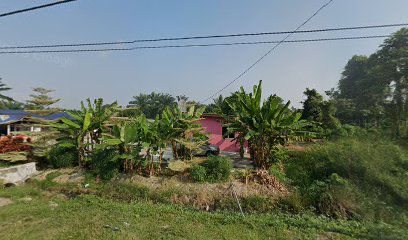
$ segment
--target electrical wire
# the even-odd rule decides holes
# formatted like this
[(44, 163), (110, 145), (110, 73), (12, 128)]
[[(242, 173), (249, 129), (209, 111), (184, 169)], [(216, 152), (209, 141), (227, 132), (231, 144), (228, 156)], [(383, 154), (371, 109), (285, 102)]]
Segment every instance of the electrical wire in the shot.
[(366, 36), (344, 37), (328, 38), (306, 39), (291, 40), (279, 41), (267, 41), (245, 42), (221, 43), (199, 44), (175, 45), (146, 46), (133, 47), (129, 48), (111, 48), (89, 49), (72, 49), (50, 50), (40, 50), (18, 51), (0, 51), (0, 54), (25, 54), (48, 53), (70, 53), (93, 52), (98, 52), (121, 51), (127, 51), (147, 49), (179, 48), (200, 47), (227, 46), (246, 45), (274, 44), (279, 43), (297, 43), (318, 42), (329, 41), (352, 40), (364, 39), (385, 38), (393, 36), (391, 35), (374, 35), (372, 36)]
[(37, 10), (40, 9), (57, 5), (76, 1), (78, 0), (62, 0), (60, 1), (59, 1), (42, 5), (37, 6), (24, 9), (12, 11), (13, 12), (8, 12), (0, 14), (0, 17), (4, 17), (20, 13)]
[(119, 45), (125, 45), (138, 43), (151, 42), (173, 41), (205, 39), (222, 38), (245, 37), (254, 36), (277, 35), (293, 33), (293, 34), (326, 32), (339, 31), (368, 29), (388, 28), (395, 27), (408, 26), (408, 23), (399, 23), (397, 24), (369, 25), (363, 26), (344, 27), (336, 28), (317, 29), (296, 31), (267, 32), (251, 33), (230, 34), (224, 35), (193, 36), (189, 37), (162, 38), (152, 39), (140, 39), (129, 41), (117, 41), (105, 42), (83, 43), (52, 44), (50, 45), (37, 45), (15, 46), (6, 46), (0, 47), (0, 49), (20, 49), (43, 48), (72, 47), (89, 46)]
[(297, 31), (315, 17), (320, 12), (325, 8), (331, 4), (334, 0), (330, 0), (324, 4), (307, 19), (301, 24), (292, 32), (290, 33), (274, 46), (251, 65), (242, 72), (230, 82), (225, 86), (219, 90), (203, 101), (200, 101), (200, 103), (203, 103), (207, 101), (223, 91), (224, 90), (239, 79), (248, 72), (261, 61), (272, 52)]

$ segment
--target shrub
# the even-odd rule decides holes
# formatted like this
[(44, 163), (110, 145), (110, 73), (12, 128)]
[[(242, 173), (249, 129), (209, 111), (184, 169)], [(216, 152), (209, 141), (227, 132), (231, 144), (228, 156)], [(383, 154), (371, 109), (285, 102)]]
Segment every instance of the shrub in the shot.
[(90, 166), (92, 172), (98, 177), (103, 180), (109, 180), (113, 178), (118, 174), (120, 166), (121, 166), (120, 161), (116, 160), (117, 152), (113, 149), (106, 148), (104, 149), (98, 149), (94, 151), (91, 157), (89, 168)]
[(206, 180), (210, 182), (220, 182), (228, 180), (231, 173), (232, 168), (232, 164), (230, 158), (226, 157), (212, 156), (210, 156), (208, 160), (202, 164), (205, 167), (206, 171)]
[(207, 178), (206, 174), (207, 174), (206, 168), (200, 165), (193, 165), (190, 170), (191, 178), (196, 182), (205, 182)]
[(47, 158), (51, 165), (55, 168), (65, 168), (74, 166), (78, 165), (78, 157), (75, 148), (66, 147), (62, 145), (54, 145), (50, 150), (47, 155)]
[(30, 151), (30, 146), (26, 144), (24, 144), (24, 138), (20, 136), (13, 137), (11, 136), (0, 137), (0, 153), (17, 152)]
[(207, 161), (203, 162), (202, 164), (193, 166), (190, 170), (190, 173), (193, 180), (197, 182), (220, 182), (228, 180), (230, 176), (232, 168), (232, 164), (230, 159), (228, 157), (210, 156)]
[(115, 150), (106, 148), (106, 149), (94, 151), (91, 158), (91, 162), (90, 166), (95, 175), (102, 179), (103, 180), (109, 180), (116, 176), (118, 174), (120, 166), (120, 162), (116, 160), (117, 153)]

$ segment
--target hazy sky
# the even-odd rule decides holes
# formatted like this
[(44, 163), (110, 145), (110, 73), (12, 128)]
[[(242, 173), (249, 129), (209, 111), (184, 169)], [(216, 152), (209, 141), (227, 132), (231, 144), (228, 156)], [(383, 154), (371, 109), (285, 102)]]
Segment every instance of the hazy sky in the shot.
[[(328, 0), (133, 0), (80, 0), (75, 2), (26, 13), (0, 18), (0, 46), (128, 40), (143, 38), (151, 38), (293, 30)], [(74, 108), (78, 107), (80, 101), (88, 97), (93, 98), (102, 97), (108, 102), (118, 100), (120, 104), (125, 104), (135, 95), (141, 93), (164, 92), (176, 95), (184, 94), (197, 101), (206, 98), (230, 81), (274, 45), (257, 45), (202, 48), (174, 49), (154, 49), (125, 52), (36, 54), (16, 55), (0, 55), (0, 76), (13, 90), (8, 94), (20, 101), (26, 101), (32, 87), (40, 86), (57, 90), (53, 95), (63, 99), (58, 106)], [(264, 94), (275, 93), (299, 107), (306, 87), (315, 88), (322, 92), (336, 86), (345, 63), (355, 54), (369, 54), (378, 49), (381, 39), (296, 44), (283, 44), (235, 84), (231, 85), (223, 94), (227, 95), (241, 86), (248, 88), (262, 79), (264, 83)], [(399, 23), (408, 23), (408, 0), (336, 0), (302, 29), (309, 29)], [(298, 34), (290, 39), (390, 34), (397, 28), (314, 34)], [(0, 11), (4, 12), (50, 2), (44, 1), (0, 0)], [(232, 39), (232, 41), (259, 41), (280, 40), (284, 36), (249, 37)], [(179, 44), (201, 43), (205, 41), (186, 41)], [(226, 42), (231, 40), (219, 39), (204, 42)]]

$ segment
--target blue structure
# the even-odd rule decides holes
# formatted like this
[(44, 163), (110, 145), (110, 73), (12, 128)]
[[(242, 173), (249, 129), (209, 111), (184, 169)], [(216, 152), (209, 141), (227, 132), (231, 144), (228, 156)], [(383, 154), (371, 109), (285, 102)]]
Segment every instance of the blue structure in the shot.
[(24, 110), (4, 110), (0, 109), (0, 135), (8, 135), (14, 132), (25, 131), (38, 132), (42, 130), (41, 127), (36, 127), (33, 123), (31, 127), (30, 124), (35, 119), (50, 121), (54, 121), (63, 118), (71, 118), (70, 115), (64, 112), (56, 113), (45, 116), (42, 116), (35, 114), (23, 111)]

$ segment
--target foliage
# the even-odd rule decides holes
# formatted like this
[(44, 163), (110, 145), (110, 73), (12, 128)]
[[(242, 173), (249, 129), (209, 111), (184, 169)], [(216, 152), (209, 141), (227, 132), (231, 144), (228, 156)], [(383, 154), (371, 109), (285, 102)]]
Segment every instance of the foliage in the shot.
[(103, 149), (99, 150), (99, 149), (93, 152), (91, 159), (90, 168), (93, 173), (99, 178), (103, 180), (109, 180), (113, 178), (118, 174), (120, 166), (121, 165), (119, 161), (117, 161), (117, 152), (113, 149)]
[(221, 95), (217, 98), (212, 100), (214, 101), (214, 103), (207, 105), (205, 111), (207, 113), (213, 113), (223, 115), (232, 115), (232, 110), (230, 107), (227, 102), (228, 99), (232, 99), (235, 97), (235, 93), (230, 96), (225, 98)]
[(207, 170), (204, 166), (198, 165), (193, 165), (190, 169), (190, 174), (193, 181), (198, 182), (205, 182), (207, 178)]
[(207, 161), (203, 162), (202, 164), (193, 166), (190, 170), (190, 173), (194, 181), (202, 182), (206, 181), (209, 182), (223, 182), (228, 180), (230, 176), (232, 168), (231, 158), (230, 160), (228, 157), (210, 156)]
[(408, 172), (407, 156), (405, 151), (387, 139), (383, 139), (367, 134), (363, 137), (350, 137), (346, 139), (342, 138), (316, 146), (310, 150), (296, 155), (294, 159), (288, 160), (286, 166), (286, 173), (292, 184), (298, 188), (307, 204), (315, 207), (318, 212), (332, 216), (355, 217), (362, 216), (366, 218), (381, 218), (388, 221), (400, 215), (397, 209), (402, 209), (408, 206), (408, 186), (405, 180)]
[(276, 177), (280, 182), (285, 183), (289, 182), (289, 180), (286, 176), (285, 172), (282, 170), (282, 166), (275, 164), (268, 169), (268, 173), (271, 175)]
[(60, 101), (62, 99), (55, 99), (49, 96), (49, 93), (54, 92), (54, 90), (46, 89), (42, 87), (36, 87), (38, 88), (33, 88), (33, 92), (35, 93), (30, 95), (31, 99), (27, 101), (27, 103), (26, 108), (30, 110), (49, 110), (50, 105), (52, 105)]
[(29, 160), (29, 153), (25, 152), (9, 152), (5, 153), (0, 153), (0, 161), (4, 161), (7, 163), (14, 163), (23, 162)]
[(231, 133), (239, 133), (235, 140), (242, 146), (248, 141), (251, 158), (259, 167), (266, 169), (271, 165), (267, 160), (272, 159), (273, 151), (277, 146), (286, 144), (285, 143), (294, 136), (305, 135), (303, 130), (307, 124), (304, 120), (300, 120), (301, 114), (289, 110), (290, 100), (283, 106), (282, 99), (274, 95), (271, 96), (261, 105), (262, 93), (262, 81), (260, 81), (258, 86), (253, 86), (253, 93), (246, 93), (242, 86), (239, 93), (236, 93), (236, 97), (227, 101), (233, 112), (234, 115), (228, 118), (231, 122), (228, 125), (228, 131)]
[(134, 96), (132, 101), (129, 102), (130, 106), (132, 106), (136, 107), (148, 118), (152, 119), (156, 118), (156, 116), (160, 114), (168, 107), (172, 108), (176, 105), (175, 100), (175, 98), (169, 94), (152, 92), (153, 93), (148, 94), (144, 94), (142, 93), (137, 96)]
[(3, 84), (1, 77), (0, 80), (0, 100), (5, 101), (3, 100), (8, 101), (13, 101), (13, 99), (12, 98), (2, 94), (1, 92), (3, 92), (11, 90), (10, 86), (9, 88), (4, 82)]
[(408, 86), (407, 82), (408, 76), (408, 68), (406, 62), (408, 55), (408, 42), (407, 38), (408, 28), (402, 28), (386, 40), (378, 51), (368, 56), (353, 56), (348, 62), (340, 80), (337, 89), (329, 92), (333, 102), (337, 110), (337, 117), (344, 123), (356, 125), (364, 127), (385, 127), (390, 128), (394, 137), (408, 137), (408, 132), (405, 126), (408, 116)]
[[(111, 149), (115, 149), (118, 154), (111, 161), (116, 161), (123, 162), (123, 171), (126, 173), (133, 173), (136, 168), (140, 173), (143, 169), (143, 166), (141, 164), (141, 159), (139, 158), (139, 154), (145, 144), (150, 142), (148, 138), (153, 134), (145, 117), (142, 115), (132, 120), (132, 121), (114, 125), (110, 133), (106, 133), (102, 139), (101, 139), (103, 143), (98, 146), (100, 148)], [(150, 150), (148, 149), (148, 155)]]
[(78, 157), (76, 153), (75, 148), (71, 147), (68, 147), (63, 145), (57, 144), (52, 147), (49, 151), (47, 155), (48, 160), (53, 167), (56, 168), (65, 168), (72, 167), (78, 165)]
[(183, 159), (191, 159), (192, 157), (193, 151), (197, 149), (205, 143), (206, 139), (202, 132), (203, 132), (202, 126), (198, 123), (206, 107), (201, 107), (197, 109), (193, 106), (188, 109), (188, 112), (182, 112), (178, 107), (170, 108), (166, 108), (163, 112), (160, 120), (158, 124), (158, 133), (163, 136), (161, 138), (166, 140), (165, 142), (169, 143), (172, 147), (174, 158), (176, 160), (180, 158)]
[(334, 129), (338, 128), (340, 124), (338, 119), (335, 117), (336, 109), (332, 101), (324, 101), (323, 96), (318, 93), (315, 89), (311, 89), (307, 88), (304, 92), (306, 99), (303, 103), (302, 118), (319, 124), (325, 129)]
[(92, 148), (93, 144), (99, 143), (104, 126), (104, 125), (117, 111), (117, 102), (103, 106), (103, 99), (98, 99), (94, 100), (94, 104), (91, 103), (90, 99), (87, 99), (88, 106), (86, 108), (83, 102), (81, 102), (81, 111), (70, 111), (68, 112), (72, 119), (62, 118), (60, 122), (52, 123), (53, 127), (62, 133), (62, 136), (58, 139), (60, 143), (70, 147), (74, 147), (76, 148), (80, 165), (84, 165), (86, 153)]
[(17, 152), (26, 152), (31, 150), (30, 146), (24, 143), (24, 138), (21, 136), (14, 136), (16, 137), (10, 136), (5, 136), (0, 138), (0, 153)]

